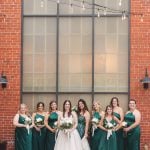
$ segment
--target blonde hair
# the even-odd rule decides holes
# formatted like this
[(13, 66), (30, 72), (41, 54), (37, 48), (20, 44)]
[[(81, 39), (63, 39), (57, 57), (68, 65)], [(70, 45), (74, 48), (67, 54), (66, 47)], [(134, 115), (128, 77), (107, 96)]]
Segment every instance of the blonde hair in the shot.
[[(95, 101), (94, 100), (93, 105), (95, 103), (99, 105), (99, 112), (103, 111), (102, 110), (102, 107), (100, 103), (101, 102)], [(95, 111), (94, 107), (93, 110)]]

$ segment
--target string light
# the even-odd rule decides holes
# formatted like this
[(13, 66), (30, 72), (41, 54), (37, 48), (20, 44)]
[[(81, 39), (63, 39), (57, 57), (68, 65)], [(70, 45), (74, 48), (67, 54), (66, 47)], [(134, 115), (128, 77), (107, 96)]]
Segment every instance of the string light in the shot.
[[(141, 13), (133, 13), (126, 10), (121, 10), (115, 9), (108, 7), (106, 7), (106, 6), (95, 3), (91, 3), (85, 0), (69, 0), (72, 2), (63, 2), (65, 1), (61, 2), (63, 1), (60, 2), (60, 0), (47, 0), (49, 1), (57, 3), (64, 5), (68, 5), (70, 8), (72, 13), (73, 11), (73, 7), (77, 7), (83, 9), (81, 10), (89, 9), (93, 10), (93, 7), (96, 11), (97, 9), (97, 16), (100, 17), (100, 11), (103, 12), (104, 15), (110, 14), (114, 14), (121, 15), (122, 20), (125, 20), (127, 16), (131, 15), (135, 16), (139, 16), (142, 23), (143, 21), (143, 14)], [(119, 6), (123, 5), (122, 4), (122, 0), (119, 0)], [(40, 0), (43, 1), (45, 0)], [(86, 7), (85, 5), (86, 3)], [(75, 2), (77, 3), (74, 3)]]
[(122, 0), (119, 1), (119, 6), (123, 5), (122, 4)]
[(85, 5), (83, 0), (82, 3), (82, 10), (85, 10)]
[(100, 11), (98, 7), (98, 10), (97, 15), (99, 19), (100, 16)]
[(126, 14), (124, 10), (122, 13), (122, 20), (125, 20), (126, 18)]
[(41, 1), (40, 5), (42, 9), (44, 6), (44, 0), (41, 0)]

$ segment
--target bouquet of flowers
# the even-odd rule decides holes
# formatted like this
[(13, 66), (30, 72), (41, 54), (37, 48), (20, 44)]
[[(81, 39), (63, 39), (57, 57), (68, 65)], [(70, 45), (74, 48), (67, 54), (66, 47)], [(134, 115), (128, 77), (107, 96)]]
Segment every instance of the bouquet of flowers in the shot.
[(68, 138), (70, 137), (69, 129), (71, 129), (73, 127), (73, 123), (72, 118), (64, 118), (60, 120), (60, 124), (59, 129), (63, 131), (63, 132), (67, 134)]
[(92, 136), (94, 136), (94, 131), (96, 130), (99, 123), (99, 119), (98, 119), (94, 117), (93, 117), (91, 121), (92, 123)]
[(35, 121), (35, 125), (37, 126), (44, 125), (44, 120), (43, 119), (39, 117), (40, 118), (36, 118)]
[(27, 117), (25, 119), (25, 124), (29, 135), (29, 128), (32, 123), (32, 122), (31, 118)]
[(107, 130), (108, 128), (107, 135), (107, 140), (109, 140), (109, 138), (112, 134), (112, 129), (114, 129), (114, 128), (116, 124), (117, 123), (112, 124), (111, 122), (108, 122), (104, 124), (104, 126)]

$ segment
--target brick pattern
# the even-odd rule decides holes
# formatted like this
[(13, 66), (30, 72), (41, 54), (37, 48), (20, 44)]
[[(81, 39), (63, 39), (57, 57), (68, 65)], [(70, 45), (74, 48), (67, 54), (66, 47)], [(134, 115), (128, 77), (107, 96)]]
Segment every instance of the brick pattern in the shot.
[[(14, 150), (14, 128), (12, 124), (12, 119), (18, 108), (20, 101), (20, 80), (21, 44), (21, 0), (1, 0), (0, 3), (0, 71), (4, 71), (7, 76), (9, 82), (7, 87), (4, 91), (0, 86), (0, 128), (1, 126), (0, 135), (0, 139), (8, 141), (8, 150)], [(131, 0), (131, 11), (134, 12), (144, 13), (144, 21), (140, 23), (140, 18), (131, 15), (131, 26), (130, 30), (131, 34), (131, 46), (130, 59), (131, 63), (130, 68), (130, 87), (131, 87), (130, 91), (131, 97), (137, 100), (137, 108), (141, 111), (142, 115), (142, 121), (141, 125), (142, 129), (141, 144), (141, 150), (144, 150), (144, 144), (146, 144), (150, 147), (149, 140), (150, 142), (150, 110), (149, 112), (150, 104), (150, 89), (146, 90), (143, 89), (142, 84), (138, 81), (144, 77), (146, 66), (150, 75), (150, 14), (149, 6), (150, 8), (149, 0)]]
[(12, 124), (12, 119), (18, 108), (18, 106), (20, 102), (20, 72), (21, 40), (21, 0), (0, 0), (0, 74), (2, 70), (3, 70), (7, 76), (9, 82), (7, 87), (4, 91), (0, 86), (0, 139), (9, 141), (8, 142), (8, 148), (9, 150), (13, 150), (14, 148), (14, 128)]
[(130, 89), (131, 97), (137, 100), (137, 108), (141, 111), (142, 115), (141, 130), (142, 130), (141, 141), (141, 150), (144, 150), (144, 145), (146, 144), (150, 147), (150, 120), (150, 110), (149, 112), (150, 104), (150, 89), (144, 90), (146, 89), (143, 89), (142, 83), (139, 82), (140, 79), (144, 78), (145, 74), (145, 68), (149, 69), (148, 70), (149, 76), (150, 74), (150, 24), (150, 13), (149, 9), (150, 5), (149, 0), (131, 0), (131, 11), (134, 12), (143, 13), (144, 17), (143, 18), (143, 22), (140, 21), (140, 18), (133, 16), (131, 16), (131, 31), (130, 29), (131, 35), (131, 52), (130, 59), (131, 63), (130, 70), (130, 83), (131, 91)]

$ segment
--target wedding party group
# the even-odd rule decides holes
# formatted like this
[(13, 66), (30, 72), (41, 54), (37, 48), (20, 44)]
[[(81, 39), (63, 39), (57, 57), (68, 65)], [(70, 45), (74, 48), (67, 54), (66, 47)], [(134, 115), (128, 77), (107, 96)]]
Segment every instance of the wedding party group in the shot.
[(106, 108), (103, 112), (101, 105), (97, 100), (93, 102), (92, 112), (90, 112), (84, 99), (79, 99), (77, 105), (72, 107), (71, 100), (64, 100), (62, 112), (57, 109), (57, 105), (56, 101), (51, 101), (49, 104), (49, 112), (44, 112), (44, 102), (38, 102), (36, 111), (31, 115), (29, 113), (28, 108), (26, 104), (21, 104), (19, 109), (13, 120), (13, 124), (15, 127), (15, 150), (140, 150), (140, 127), (141, 115), (140, 111), (136, 107), (136, 100), (132, 99), (129, 100), (129, 110), (125, 113), (119, 105), (119, 101), (117, 97), (113, 97), (110, 101), (110, 104), (106, 106)]

